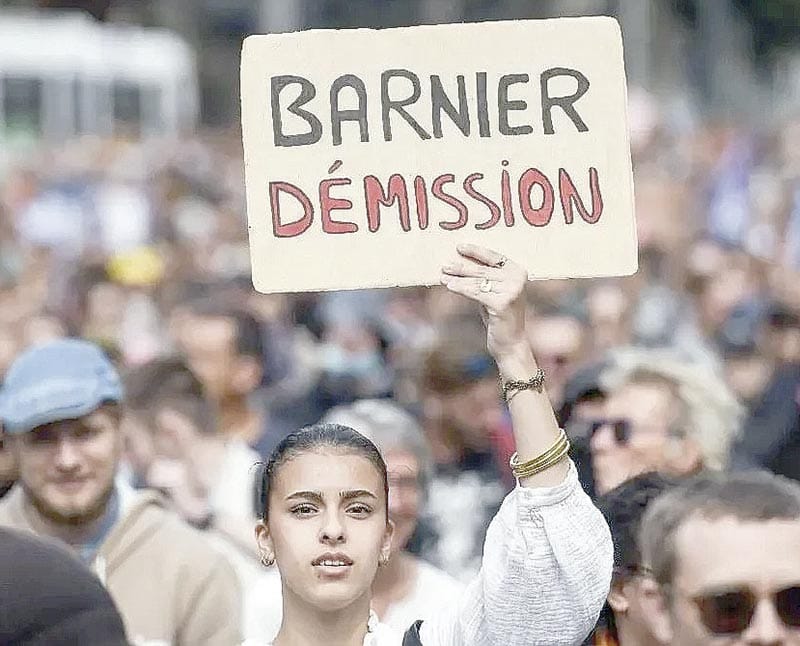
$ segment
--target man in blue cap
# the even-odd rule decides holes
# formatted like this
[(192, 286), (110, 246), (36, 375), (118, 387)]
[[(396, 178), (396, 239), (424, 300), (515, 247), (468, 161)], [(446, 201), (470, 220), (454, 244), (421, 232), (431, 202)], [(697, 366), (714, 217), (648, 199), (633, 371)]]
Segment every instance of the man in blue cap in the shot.
[(118, 373), (97, 345), (70, 338), (31, 348), (18, 357), (9, 369), (0, 394), (0, 414), (7, 444), (16, 460), (19, 481), (0, 503), (0, 524), (63, 540), (91, 567), (108, 587), (125, 621), (129, 637), (134, 644), (194, 646), (198, 644), (228, 646), (240, 642), (240, 590), (230, 565), (196, 532), (164, 508), (161, 498), (150, 492), (135, 492), (116, 477), (124, 444), (120, 424), (123, 393)]

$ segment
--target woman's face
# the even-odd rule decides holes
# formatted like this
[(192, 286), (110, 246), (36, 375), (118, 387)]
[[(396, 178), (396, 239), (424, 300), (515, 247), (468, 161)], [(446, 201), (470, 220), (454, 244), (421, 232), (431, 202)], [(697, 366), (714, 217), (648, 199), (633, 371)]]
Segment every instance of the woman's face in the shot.
[(371, 586), (381, 557), (389, 557), (393, 527), (386, 519), (387, 502), (381, 475), (371, 461), (361, 456), (328, 449), (299, 455), (279, 466), (271, 484), (268, 522), (257, 527), (258, 547), (274, 556), (284, 585), (284, 594), (288, 602), (293, 598), (324, 611), (339, 611), (363, 600), (368, 607)]
[(395, 552), (404, 549), (412, 537), (417, 526), (422, 500), (422, 491), (420, 485), (420, 464), (414, 454), (400, 449), (387, 450), (384, 455), (387, 466), (389, 481), (389, 515), (394, 525), (394, 535), (393, 546)]

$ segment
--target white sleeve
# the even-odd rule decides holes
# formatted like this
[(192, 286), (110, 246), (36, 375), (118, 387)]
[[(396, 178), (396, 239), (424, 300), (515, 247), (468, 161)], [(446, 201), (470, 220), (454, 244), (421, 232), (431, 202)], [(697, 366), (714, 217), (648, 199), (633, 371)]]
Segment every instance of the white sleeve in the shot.
[(533, 489), (518, 486), (507, 496), (487, 532), (481, 571), (469, 585), (459, 600), (438, 616), (423, 623), (420, 635), (424, 646), (573, 646), (581, 643), (593, 628), (608, 593), (613, 563), (613, 548), (607, 522), (580, 486), (574, 464), (570, 464), (569, 472), (564, 482), (554, 487)]

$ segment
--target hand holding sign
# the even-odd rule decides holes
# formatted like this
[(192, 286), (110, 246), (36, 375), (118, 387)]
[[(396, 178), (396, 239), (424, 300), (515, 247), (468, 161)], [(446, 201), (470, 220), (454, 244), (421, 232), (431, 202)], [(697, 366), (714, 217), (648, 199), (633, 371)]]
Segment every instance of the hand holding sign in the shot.
[(471, 243), (490, 247), (517, 259), (529, 274), (540, 278), (624, 275), (636, 270), (636, 246), (621, 37), (617, 23), (609, 17), (411, 27), (402, 29), (321, 31), (248, 37), (242, 56), (242, 117), (253, 276), (257, 290), (267, 292), (343, 289), (436, 284), (440, 267), (455, 243)]
[(527, 273), (524, 268), (497, 252), (467, 243), (458, 247), (459, 258), (443, 266), (441, 282), (451, 291), (465, 296), (481, 304), (485, 311), (484, 317), (487, 327), (487, 346), (491, 354), (497, 359), (504, 354), (514, 351), (521, 345), (527, 347), (527, 338), (525, 334), (525, 314), (524, 291), (527, 280)]

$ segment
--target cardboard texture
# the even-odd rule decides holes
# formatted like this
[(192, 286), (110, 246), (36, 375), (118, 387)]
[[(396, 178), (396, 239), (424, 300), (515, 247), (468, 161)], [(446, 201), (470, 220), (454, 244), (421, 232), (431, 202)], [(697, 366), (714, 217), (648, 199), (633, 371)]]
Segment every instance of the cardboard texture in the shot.
[(526, 267), (532, 279), (629, 275), (638, 268), (621, 33), (614, 18), (592, 17), (427, 26), (379, 30), (325, 30), (248, 37), (244, 42), (241, 67), (242, 118), (248, 216), (254, 287), (262, 293), (438, 284), (440, 266), (454, 255), (456, 243), (471, 242), (498, 250)]

